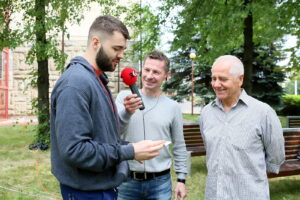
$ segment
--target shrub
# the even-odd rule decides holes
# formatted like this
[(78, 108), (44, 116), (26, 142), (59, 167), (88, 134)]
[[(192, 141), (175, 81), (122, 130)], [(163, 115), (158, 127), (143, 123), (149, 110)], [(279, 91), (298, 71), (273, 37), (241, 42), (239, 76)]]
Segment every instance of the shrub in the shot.
[(300, 95), (284, 95), (283, 97), (283, 101), (284, 105), (282, 111), (281, 109), (281, 114), (284, 115), (288, 116), (291, 115), (300, 115)]

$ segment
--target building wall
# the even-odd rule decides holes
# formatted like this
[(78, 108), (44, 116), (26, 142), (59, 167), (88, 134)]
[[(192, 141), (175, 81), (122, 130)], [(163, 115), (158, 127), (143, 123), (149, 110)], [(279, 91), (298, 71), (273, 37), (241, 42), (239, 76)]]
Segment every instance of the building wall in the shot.
[[(11, 55), (12, 59), (9, 75), (9, 116), (29, 115), (33, 115), (34, 113), (32, 106), (32, 100), (37, 97), (37, 88), (33, 88), (30, 84), (31, 80), (31, 75), (28, 74), (32, 71), (32, 68), (37, 69), (37, 64), (30, 65), (26, 64), (26, 55), (30, 48), (28, 45), (23, 47), (19, 47), (13, 50)], [(119, 83), (120, 79), (118, 75), (122, 68), (127, 67), (134, 67), (133, 63), (126, 61), (122, 61), (120, 65), (120, 69), (113, 72), (107, 73), (110, 80), (109, 87), (112, 92), (113, 96), (115, 97), (119, 91), (124, 89), (125, 87), (123, 83)], [(68, 55), (67, 64), (73, 57), (83, 55), (86, 47), (86, 40), (75, 40), (71, 41), (69, 40), (65, 42), (65, 51)], [(53, 87), (56, 81), (59, 77), (61, 73), (55, 69), (56, 67), (54, 62), (51, 58), (49, 61), (49, 80), (50, 84), (49, 95), (50, 96)]]

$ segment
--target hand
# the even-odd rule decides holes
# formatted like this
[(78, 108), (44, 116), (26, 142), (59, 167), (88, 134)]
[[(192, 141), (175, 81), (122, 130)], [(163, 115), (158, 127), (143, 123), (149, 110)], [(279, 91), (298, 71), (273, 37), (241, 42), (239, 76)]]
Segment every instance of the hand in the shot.
[(136, 95), (138, 94), (133, 94), (126, 96), (124, 99), (124, 103), (123, 103), (125, 107), (127, 112), (131, 114), (132, 114), (136, 111), (135, 110), (140, 108), (141, 106), (142, 108), (142, 100), (141, 98)]
[(159, 155), (159, 150), (163, 148), (163, 144), (166, 142), (163, 140), (155, 141), (145, 140), (137, 143), (132, 143), (132, 144), (134, 148), (135, 156), (135, 160), (141, 162), (145, 160), (148, 160)]
[(181, 200), (185, 199), (187, 195), (186, 190), (185, 184), (180, 182), (177, 182), (176, 187), (175, 185), (174, 196), (174, 200)]

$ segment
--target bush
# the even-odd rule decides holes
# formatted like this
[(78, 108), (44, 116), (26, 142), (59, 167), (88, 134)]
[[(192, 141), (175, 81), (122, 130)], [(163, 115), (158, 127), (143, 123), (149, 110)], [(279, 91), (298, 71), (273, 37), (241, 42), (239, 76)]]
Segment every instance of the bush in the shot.
[(289, 116), (294, 115), (300, 115), (300, 95), (284, 95), (283, 97), (283, 101), (284, 105), (283, 108), (280, 113), (283, 115)]

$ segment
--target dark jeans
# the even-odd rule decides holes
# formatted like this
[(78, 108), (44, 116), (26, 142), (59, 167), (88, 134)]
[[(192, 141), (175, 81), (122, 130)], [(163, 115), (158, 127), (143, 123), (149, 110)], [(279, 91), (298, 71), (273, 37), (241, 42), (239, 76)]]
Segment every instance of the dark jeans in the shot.
[(122, 183), (118, 188), (119, 192), (118, 197), (119, 195), (118, 200), (171, 200), (172, 194), (172, 187), (171, 178), (170, 174), (166, 174), (155, 178), (153, 179), (141, 181), (135, 180), (131, 178), (126, 182)]
[(68, 186), (61, 184), (60, 185), (61, 192), (63, 199), (64, 200), (117, 200), (117, 189), (114, 189), (102, 191), (84, 191), (72, 188)]

